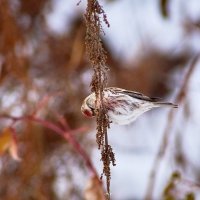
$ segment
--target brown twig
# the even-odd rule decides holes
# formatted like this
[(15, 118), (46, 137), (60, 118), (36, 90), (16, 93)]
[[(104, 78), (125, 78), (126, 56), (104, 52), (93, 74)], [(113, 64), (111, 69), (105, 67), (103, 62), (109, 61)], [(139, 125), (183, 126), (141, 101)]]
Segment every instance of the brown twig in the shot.
[[(175, 116), (175, 112), (176, 113), (174, 109), (171, 109), (168, 115), (166, 127), (165, 127), (162, 140), (158, 151), (154, 161), (153, 164), (148, 183), (147, 190), (145, 198), (145, 200), (151, 200), (152, 198), (153, 192), (155, 185), (156, 178), (156, 174), (160, 168), (161, 162), (166, 152), (168, 145), (170, 136), (171, 136), (172, 131), (172, 127)], [(189, 66), (189, 68), (186, 74), (185, 75), (182, 86), (181, 85), (180, 90), (175, 99), (175, 102), (180, 105), (183, 101), (185, 98), (187, 87), (191, 76), (195, 68), (197, 62), (199, 58), (199, 55), (196, 55), (191, 62)]]
[(52, 122), (45, 120), (32, 116), (26, 116), (16, 117), (8, 115), (0, 115), (0, 119), (7, 119), (12, 120), (12, 128), (14, 124), (20, 121), (30, 121), (35, 122), (41, 125), (46, 128), (53, 130), (56, 133), (61, 136), (73, 146), (76, 151), (80, 154), (85, 162), (87, 167), (91, 172), (94, 177), (98, 177), (97, 171), (96, 170), (91, 161), (89, 157), (85, 151), (78, 142), (75, 138), (72, 133), (73, 130), (69, 130), (67, 131), (57, 125)]

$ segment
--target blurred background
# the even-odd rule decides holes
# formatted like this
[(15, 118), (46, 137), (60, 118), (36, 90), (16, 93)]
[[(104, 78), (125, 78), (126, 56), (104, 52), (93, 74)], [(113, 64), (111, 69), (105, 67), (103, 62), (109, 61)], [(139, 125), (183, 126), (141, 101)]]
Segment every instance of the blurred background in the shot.
[[(95, 120), (89, 120), (83, 117), (80, 111), (80, 107), (83, 100), (90, 92), (90, 83), (93, 71), (85, 54), (85, 33), (84, 14), (87, 2), (82, 0), (78, 6), (79, 0), (0, 0), (0, 131), (0, 200), (79, 200), (84, 199), (84, 191), (91, 175), (83, 159), (69, 143), (53, 131), (28, 120), (23, 120), (16, 123), (2, 117), (2, 115), (23, 116), (30, 115), (37, 111), (37, 116), (50, 122), (58, 123), (58, 115), (65, 119), (68, 129), (73, 131), (73, 135), (88, 154), (93, 164), (100, 175), (102, 171), (99, 152), (95, 141)], [(102, 36), (103, 44), (107, 52), (109, 70), (109, 86), (114, 86), (141, 92), (147, 95), (159, 97), (169, 101), (174, 102), (183, 82), (186, 73), (194, 56), (200, 52), (200, 5), (199, 0), (107, 0), (98, 2), (103, 5), (111, 28), (104, 27), (105, 35)], [(195, 68), (190, 77), (184, 99), (175, 113), (166, 153), (161, 165), (156, 172), (156, 177), (153, 199), (195, 199), (200, 199), (200, 150), (200, 103), (200, 60), (195, 63)], [(159, 109), (148, 112), (132, 124), (127, 126), (110, 125), (109, 134), (109, 139), (116, 157), (116, 166), (112, 168), (111, 190), (112, 200), (125, 200), (144, 199), (147, 190), (150, 173), (164, 133), (168, 118), (169, 109)], [(171, 176), (177, 170), (183, 180), (181, 184), (173, 183)], [(16, 131), (15, 140), (9, 139), (7, 130), (11, 125)], [(17, 156), (21, 158), (20, 162), (14, 160)], [(10, 145), (12, 150), (6, 147)], [(10, 150), (10, 155), (6, 150)]]

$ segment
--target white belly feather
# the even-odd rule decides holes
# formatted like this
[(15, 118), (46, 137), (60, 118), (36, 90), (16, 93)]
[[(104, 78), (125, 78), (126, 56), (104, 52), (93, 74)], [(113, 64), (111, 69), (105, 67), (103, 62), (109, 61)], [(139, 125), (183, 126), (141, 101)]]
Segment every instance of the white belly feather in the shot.
[[(137, 118), (145, 112), (150, 110), (155, 107), (159, 107), (159, 106), (154, 104), (154, 103), (141, 100), (137, 99), (134, 99), (128, 96), (127, 95), (126, 100), (129, 99), (129, 101), (128, 101), (130, 105), (127, 105), (123, 106), (119, 104), (120, 105), (116, 106), (114, 111), (112, 110), (108, 111), (108, 115), (111, 122), (121, 125), (129, 124), (130, 123), (137, 119)], [(119, 97), (118, 100), (119, 102)]]

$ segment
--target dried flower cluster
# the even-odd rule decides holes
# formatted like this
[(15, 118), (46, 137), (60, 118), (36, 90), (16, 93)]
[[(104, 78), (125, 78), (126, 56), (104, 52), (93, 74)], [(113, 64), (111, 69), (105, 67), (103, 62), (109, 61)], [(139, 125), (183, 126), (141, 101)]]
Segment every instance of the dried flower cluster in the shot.
[(115, 161), (114, 154), (111, 147), (108, 143), (107, 130), (109, 127), (109, 120), (107, 114), (107, 110), (103, 103), (103, 91), (107, 84), (107, 78), (108, 68), (106, 65), (106, 57), (107, 59), (106, 53), (102, 45), (102, 42), (100, 36), (103, 31), (101, 23), (101, 18), (109, 26), (105, 12), (99, 4), (97, 0), (88, 0), (87, 8), (85, 16), (87, 30), (86, 31), (86, 50), (90, 61), (94, 71), (91, 84), (91, 88), (92, 92), (95, 92), (96, 98), (96, 109), (97, 131), (96, 138), (99, 149), (101, 149), (102, 158), (101, 159), (104, 165), (103, 169), (103, 173), (106, 177), (107, 181), (107, 186), (108, 200), (110, 195), (110, 181), (111, 177), (110, 168), (110, 162), (115, 166)]

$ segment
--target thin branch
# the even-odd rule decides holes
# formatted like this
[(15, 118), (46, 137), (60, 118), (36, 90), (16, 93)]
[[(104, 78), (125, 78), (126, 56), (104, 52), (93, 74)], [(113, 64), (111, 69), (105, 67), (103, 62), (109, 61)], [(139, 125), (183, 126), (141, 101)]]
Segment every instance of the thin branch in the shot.
[(190, 180), (186, 179), (182, 179), (181, 182), (183, 184), (189, 187), (189, 188), (193, 188), (200, 191), (200, 184)]
[(46, 128), (53, 130), (56, 133), (61, 136), (72, 145), (77, 152), (81, 155), (86, 164), (86, 165), (91, 172), (92, 172), (93, 176), (98, 177), (97, 171), (96, 170), (91, 161), (89, 157), (85, 151), (78, 142), (73, 135), (71, 130), (69, 131), (64, 130), (52, 122), (45, 120), (32, 116), (26, 116), (16, 117), (8, 115), (0, 115), (0, 119), (7, 119), (12, 120), (12, 127), (16, 122), (23, 121), (30, 121), (35, 122), (41, 125)]
[[(148, 183), (147, 190), (145, 198), (145, 200), (150, 200), (152, 199), (153, 191), (155, 186), (156, 178), (156, 174), (157, 174), (159, 169), (160, 169), (161, 162), (163, 159), (165, 155), (168, 146), (170, 135), (171, 137), (172, 130), (171, 132), (172, 128), (173, 122), (175, 118), (175, 110), (173, 109), (171, 109), (168, 115), (166, 127), (165, 127), (162, 140), (158, 151), (153, 164)], [(196, 55), (191, 62), (191, 63), (187, 72), (184, 78), (182, 86), (180, 89), (180, 90), (176, 97), (176, 103), (180, 105), (183, 101), (185, 98), (186, 93), (189, 81), (192, 74), (195, 68), (197, 62), (199, 58), (199, 55)]]

